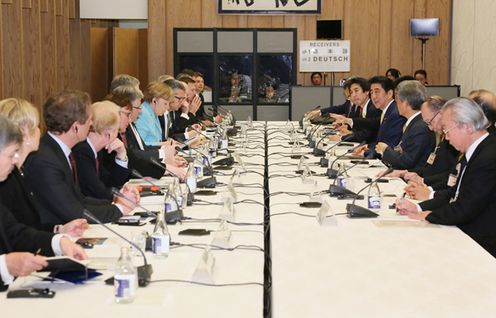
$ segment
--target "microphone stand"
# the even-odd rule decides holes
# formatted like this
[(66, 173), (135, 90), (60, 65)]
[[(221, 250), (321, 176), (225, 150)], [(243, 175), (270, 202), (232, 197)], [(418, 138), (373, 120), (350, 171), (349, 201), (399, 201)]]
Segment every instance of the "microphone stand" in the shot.
[(149, 284), (151, 280), (151, 276), (153, 272), (152, 264), (148, 264), (145, 254), (142, 249), (133, 242), (129, 240), (119, 233), (112, 229), (102, 222), (86, 209), (83, 210), (83, 215), (95, 222), (125, 241), (138, 250), (143, 258), (145, 264), (137, 267), (138, 283), (139, 287), (145, 287)]
[(338, 177), (344, 173), (345, 173), (357, 165), (360, 164), (360, 160), (359, 162), (355, 163), (351, 166), (345, 169), (342, 173), (338, 173), (338, 174), (331, 185), (330, 183), (329, 190), (330, 197), (343, 196), (356, 198), (357, 194), (352, 191), (341, 186), (336, 185), (337, 179)]
[[(165, 164), (163, 164), (155, 159), (156, 158), (151, 157), (150, 160), (152, 163), (158, 167), (162, 168), (166, 171), (170, 173), (172, 176), (176, 177), (180, 180), (182, 179), (177, 176), (177, 175), (168, 169), (167, 168)], [(187, 201), (187, 206), (191, 206), (193, 203), (194, 199), (194, 195), (191, 190), (187, 182), (185, 182), (186, 185), (188, 190)]]
[(385, 172), (385, 173), (380, 176), (376, 178), (369, 184), (358, 191), (356, 196), (351, 204), (347, 204), (346, 208), (347, 212), (347, 216), (350, 218), (369, 218), (376, 217), (379, 215), (378, 214), (366, 208), (356, 205), (355, 202), (357, 197), (361, 192), (375, 184), (381, 178), (390, 173), (395, 169), (391, 168), (388, 168)]
[(151, 217), (156, 218), (156, 215), (150, 210), (146, 208), (140, 204), (133, 201), (132, 199), (125, 195), (120, 192), (119, 191), (119, 190), (115, 188), (111, 188), (111, 192), (116, 196), (121, 198), (129, 202), (135, 206), (140, 208), (144, 210), (147, 214), (148, 217)]
[(363, 142), (358, 145), (352, 148), (347, 150), (347, 152), (335, 158), (335, 159), (331, 164), (330, 168), (328, 168), (326, 173), (329, 178), (333, 179), (337, 177), (338, 171), (334, 169), (333, 168), (334, 165), (336, 161), (351, 153), (356, 149), (364, 145), (366, 143), (364, 142)]

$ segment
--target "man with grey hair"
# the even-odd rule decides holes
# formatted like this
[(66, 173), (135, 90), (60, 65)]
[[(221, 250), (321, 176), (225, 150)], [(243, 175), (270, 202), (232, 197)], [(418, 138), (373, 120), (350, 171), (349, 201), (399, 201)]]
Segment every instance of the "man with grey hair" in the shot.
[(465, 98), (454, 98), (446, 103), (443, 108), (441, 120), (444, 134), (451, 145), (461, 152), (465, 154), (459, 164), (458, 174), (453, 181), (452, 186), (435, 192), (433, 198), (417, 205), (404, 199), (398, 199), (396, 205), (400, 213), (407, 215), (412, 219), (426, 220), (432, 223), (447, 225), (456, 225), (494, 256), (496, 256), (496, 202), (493, 197), (496, 192), (496, 137), (486, 132), (489, 123), (482, 110), (472, 100)]
[(397, 87), (395, 97), (399, 114), (407, 119), (406, 123), (403, 127), (403, 134), (400, 142), (396, 147), (392, 148), (383, 142), (379, 142), (376, 146), (376, 152), (382, 155), (382, 160), (395, 169), (418, 169), (424, 166), (430, 153), (434, 150), (436, 141), (435, 134), (431, 131), (423, 120), (421, 115), (420, 108), (426, 98), (425, 87), (415, 80), (402, 81)]

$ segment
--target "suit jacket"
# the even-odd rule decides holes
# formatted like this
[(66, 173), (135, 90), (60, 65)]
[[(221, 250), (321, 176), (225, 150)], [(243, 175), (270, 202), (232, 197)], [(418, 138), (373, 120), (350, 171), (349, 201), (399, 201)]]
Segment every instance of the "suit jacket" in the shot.
[(496, 200), (493, 199), (496, 192), (496, 138), (492, 135), (488, 135), (477, 147), (467, 164), (462, 178), (457, 178), (460, 183), (458, 199), (450, 204), (450, 200), (454, 197), (458, 184), (451, 188), (439, 191), (436, 191), (433, 199), (420, 203), (422, 210), (429, 210), (433, 212), (427, 216), (427, 220), (432, 223), (448, 225), (456, 225), (463, 231), (477, 242), (494, 256), (496, 256)]
[(47, 134), (41, 140), (39, 150), (35, 153), (31, 154), (25, 164), (26, 180), (40, 203), (41, 210), (39, 210), (42, 224), (63, 224), (75, 219), (83, 217), (83, 209), (87, 209), (93, 213), (103, 222), (110, 222), (115, 221), (122, 216), (121, 212), (115, 205), (111, 205), (108, 201), (85, 196), (81, 192), (78, 185), (74, 182), (71, 168), (63, 151), (57, 143), (51, 136)]
[(354, 113), (350, 114), (353, 105), (350, 100), (346, 100), (343, 104), (326, 107), (321, 109), (321, 115), (327, 115), (331, 113), (339, 114), (344, 115), (350, 118), (353, 117)]
[(55, 224), (42, 224), (38, 210), (41, 210), (39, 203), (34, 196), (34, 194), (24, 180), (23, 172), (22, 174), (16, 166), (14, 169), (5, 181), (0, 184), (0, 202), (13, 214), (17, 221), (35, 229), (52, 232)]
[[(130, 170), (134, 169), (143, 175), (152, 177), (156, 179), (160, 179), (164, 173), (164, 169), (158, 167), (154, 165), (150, 162), (150, 158), (159, 159), (159, 155), (158, 146), (147, 146), (141, 139), (141, 142), (144, 148), (142, 149), (137, 139), (142, 137), (134, 135), (131, 126), (132, 122), (126, 131), (127, 149), (129, 161), (129, 166), (128, 166)], [(111, 160), (104, 153), (104, 165), (111, 165)]]
[[(343, 138), (343, 140), (347, 141), (358, 142), (364, 142), (370, 143), (376, 140), (379, 127), (379, 124), (375, 127), (368, 127), (370, 128), (363, 127), (360, 129), (361, 122), (364, 118), (363, 119), (360, 112), (355, 112), (353, 118), (354, 124), (353, 133)], [(377, 121), (377, 118), (380, 118), (382, 111), (376, 107), (370, 99), (365, 106), (367, 110), (365, 119)], [(357, 128), (355, 124), (356, 119), (359, 123)]]
[(431, 152), (434, 150), (436, 141), (434, 132), (430, 130), (423, 120), (421, 115), (419, 112), (411, 121), (406, 128), (399, 144), (394, 150), (392, 147), (387, 147), (384, 152), (382, 158), (383, 161), (391, 166), (395, 169), (404, 169), (408, 170), (423, 167), (425, 164)]
[(390, 147), (395, 147), (400, 142), (402, 135), (402, 130), (406, 120), (405, 118), (399, 115), (395, 101), (393, 101), (387, 109), (384, 115), (382, 123), (380, 121), (380, 117), (369, 119), (358, 119), (354, 120), (354, 129), (378, 129), (376, 141), (368, 144), (369, 151), (366, 154), (367, 157), (377, 157), (375, 150), (375, 145), (379, 142), (384, 142)]
[(97, 169), (97, 159), (90, 145), (86, 140), (74, 146), (72, 150), (77, 163), (77, 169), (79, 184), (81, 191), (84, 195), (107, 200), (112, 203), (113, 197), (111, 189), (112, 187), (121, 188), (129, 178), (129, 170), (115, 163), (115, 156), (113, 165), (108, 164), (106, 165), (101, 164), (101, 155), (98, 156), (98, 172)]
[[(12, 252), (27, 252), (36, 253), (38, 249), (42, 249), (40, 253), (47, 256), (53, 256), (53, 251), (51, 247), (51, 242), (54, 235), (53, 233), (38, 231), (23, 224), (18, 222), (12, 214), (7, 208), (0, 204), (0, 255)], [(7, 287), (0, 278), (0, 291), (5, 291)]]
[(459, 152), (450, 144), (448, 140), (443, 139), (434, 150), (435, 158), (432, 164), (426, 162), (425, 166), (418, 170), (413, 170), (424, 178), (424, 183), (428, 184), (427, 182), (434, 176), (439, 174), (444, 175), (446, 180), (450, 172), (455, 166), (457, 162), (457, 158), (459, 157)]

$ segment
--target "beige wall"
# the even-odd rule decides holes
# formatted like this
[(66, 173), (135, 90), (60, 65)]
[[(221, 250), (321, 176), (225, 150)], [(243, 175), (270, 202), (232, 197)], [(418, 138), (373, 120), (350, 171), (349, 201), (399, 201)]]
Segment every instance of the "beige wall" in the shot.
[[(160, 74), (173, 73), (173, 27), (213, 28), (297, 28), (298, 40), (313, 40), (316, 36), (316, 19), (342, 19), (344, 23), (344, 38), (351, 40), (351, 74), (360, 75), (366, 77), (384, 73), (390, 67), (398, 68), (404, 74), (410, 74), (416, 69), (420, 68), (420, 42), (409, 36), (409, 18), (440, 17), (440, 36), (432, 38), (427, 45), (426, 68), (429, 74), (429, 83), (440, 85), (449, 83), (449, 60), (451, 13), (451, 0), (322, 0), (322, 14), (318, 16), (312, 15), (257, 16), (237, 15), (229, 16), (217, 14), (216, 1), (212, 0), (148, 0), (148, 42), (149, 80), (155, 79)], [(298, 84), (310, 84), (309, 74), (298, 73)], [(350, 73), (339, 73), (336, 78), (348, 77)]]
[(483, 88), (496, 92), (496, 60), (495, 56), (496, 48), (496, 1), (492, 0), (453, 0), (453, 17), (451, 77), (451, 83), (461, 85), (463, 96), (472, 90)]

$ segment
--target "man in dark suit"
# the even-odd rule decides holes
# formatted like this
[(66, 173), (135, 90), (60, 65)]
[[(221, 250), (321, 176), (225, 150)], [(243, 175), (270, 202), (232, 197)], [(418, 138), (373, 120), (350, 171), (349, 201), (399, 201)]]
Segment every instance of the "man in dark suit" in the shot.
[[(91, 107), (93, 116), (92, 121), (92, 128), (85, 141), (79, 143), (71, 149), (76, 159), (78, 178), (81, 191), (84, 195), (107, 200), (111, 202), (113, 198), (112, 188), (120, 188), (128, 181), (130, 174), (128, 167), (128, 158), (126, 149), (122, 141), (117, 138), (120, 124), (120, 109), (117, 105), (110, 101), (95, 102)], [(106, 165), (101, 164), (102, 160), (103, 152), (111, 153), (115, 153), (113, 164), (110, 162)]]
[[(77, 168), (71, 149), (78, 143), (86, 139), (92, 122), (91, 117), (90, 98), (88, 94), (80, 91), (64, 91), (48, 99), (44, 105), (44, 117), (47, 129), (47, 133), (41, 140), (39, 151), (31, 155), (25, 163), (26, 180), (39, 200), (41, 207), (40, 214), (42, 223), (62, 224), (83, 216), (83, 210), (88, 209), (104, 222), (114, 222), (124, 214), (129, 214), (134, 207), (128, 202), (120, 198), (116, 199), (115, 204), (111, 204), (106, 200), (97, 199), (83, 195), (80, 190), (77, 177)], [(121, 192), (138, 200), (135, 192), (131, 189), (124, 187)]]
[(388, 78), (384, 76), (376, 76), (369, 80), (370, 86), (371, 98), (374, 105), (379, 108), (382, 112), (380, 117), (372, 118), (354, 118), (352, 124), (352, 128), (360, 130), (365, 129), (378, 131), (376, 140), (355, 150), (355, 154), (362, 155), (369, 157), (378, 157), (375, 151), (375, 147), (378, 142), (383, 142), (392, 147), (396, 147), (401, 139), (402, 133), (402, 128), (406, 120), (399, 114), (396, 103), (394, 100), (394, 89), (393, 82)]
[(460, 169), (453, 186), (444, 190), (436, 191), (433, 198), (417, 205), (405, 199), (398, 199), (396, 205), (401, 213), (415, 219), (426, 220), (432, 223), (447, 225), (456, 225), (495, 257), (496, 255), (496, 202), (493, 197), (496, 192), (496, 137), (486, 132), (489, 123), (481, 109), (471, 100), (464, 98), (456, 98), (447, 102), (442, 111), (442, 125), (446, 138), (456, 149), (465, 154), (460, 163)]
[[(15, 277), (28, 275), (48, 265), (44, 257), (36, 254), (51, 256), (55, 254), (59, 255), (64, 254), (68, 256), (80, 259), (86, 258), (85, 252), (78, 246), (62, 235), (36, 230), (18, 222), (11, 213), (2, 205), (0, 205), (0, 291), (5, 291)], [(0, 116), (0, 183), (5, 180), (13, 168), (19, 157), (18, 153), (22, 139), (21, 131), (17, 127), (2, 116)]]
[(350, 87), (351, 85), (348, 79), (345, 83), (343, 87), (343, 94), (345, 98), (345, 103), (338, 105), (334, 105), (327, 107), (310, 111), (307, 116), (311, 119), (315, 119), (316, 117), (329, 115), (333, 114), (337, 114), (342, 115), (349, 118), (353, 117), (355, 113), (355, 109), (350, 98)]
[(346, 82), (350, 87), (350, 97), (352, 104), (349, 112), (345, 117), (335, 114), (331, 114), (331, 116), (347, 124), (346, 126), (342, 126), (341, 131), (344, 135), (336, 135), (329, 137), (333, 141), (337, 141), (342, 140), (356, 142), (360, 142), (364, 141), (368, 143), (376, 140), (378, 127), (371, 129), (354, 129), (348, 133), (348, 127), (353, 127), (353, 120), (356, 118), (375, 118), (375, 119), (379, 118), (381, 114), (381, 110), (376, 107), (370, 99), (369, 95), (370, 89), (370, 84), (365, 78), (357, 77), (352, 77)]
[(426, 98), (425, 87), (415, 80), (401, 82), (396, 89), (396, 98), (395, 98), (400, 115), (406, 118), (407, 120), (403, 128), (403, 134), (399, 145), (393, 148), (382, 142), (377, 143), (375, 150), (378, 154), (382, 155), (382, 161), (395, 169), (411, 169), (420, 168), (424, 166), (430, 153), (434, 150), (435, 144), (435, 135), (427, 126), (423, 120), (421, 115), (420, 108)]

